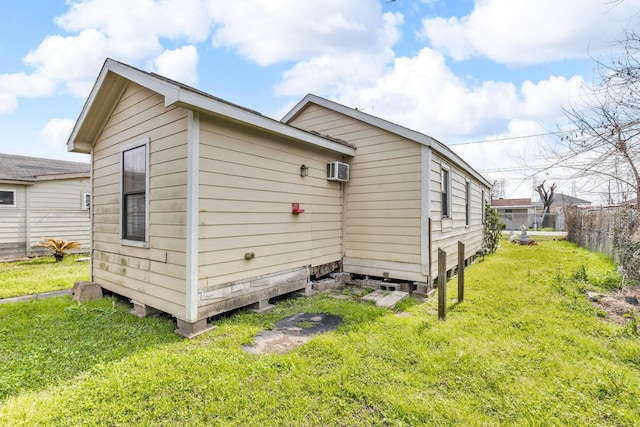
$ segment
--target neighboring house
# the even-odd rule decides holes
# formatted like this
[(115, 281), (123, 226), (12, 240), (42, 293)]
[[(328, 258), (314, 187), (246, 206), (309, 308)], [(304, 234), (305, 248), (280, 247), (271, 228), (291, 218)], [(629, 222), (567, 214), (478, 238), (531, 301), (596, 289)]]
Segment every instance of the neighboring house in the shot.
[(79, 241), (83, 247), (71, 252), (90, 252), (90, 221), (89, 214), (90, 192), (90, 175), (88, 163), (73, 162), (4, 154), (0, 154), (0, 259), (13, 259), (48, 254), (47, 250), (36, 245), (46, 237)]
[(574, 207), (585, 208), (591, 206), (591, 201), (586, 200), (582, 199), (572, 196), (560, 193), (554, 194), (553, 200), (549, 209), (551, 213), (559, 213), (563, 212), (566, 207)]
[(542, 204), (538, 202), (532, 202), (531, 198), (516, 198), (512, 199), (495, 199), (491, 200), (491, 206), (497, 211), (500, 222), (504, 223), (506, 230), (519, 230), (523, 225), (529, 228), (533, 228), (537, 225), (541, 224), (540, 217), (542, 213)]
[(558, 231), (564, 231), (566, 228), (566, 215), (565, 210), (570, 207), (576, 207), (582, 209), (589, 207), (592, 202), (572, 196), (560, 193), (554, 195), (552, 203), (549, 210), (555, 221), (555, 229)]
[(448, 269), (456, 268), (458, 240), (466, 244), (465, 260), (470, 261), (483, 243), (484, 202), (491, 185), (446, 146), (423, 134), (309, 94), (279, 122), (174, 81), (107, 59), (68, 141), (69, 151), (92, 154), (92, 280), (109, 290), (132, 299), (138, 310), (158, 309), (177, 317), (179, 335), (192, 336), (207, 329), (210, 316), (248, 305), (264, 308), (270, 298), (310, 287), (310, 278), (336, 271), (414, 282), (416, 287), (426, 287), (437, 274), (437, 248), (447, 250)]
[(556, 231), (563, 231), (565, 228), (564, 209), (568, 206), (587, 207), (591, 202), (571, 196), (560, 193), (554, 195), (552, 203), (548, 212), (543, 212), (543, 204), (539, 201), (533, 201), (529, 198), (499, 199), (495, 199), (491, 201), (491, 206), (497, 211), (500, 222), (505, 223), (505, 230), (519, 230), (524, 224), (527, 228), (534, 229), (540, 227), (543, 222), (544, 216), (548, 217), (548, 224), (554, 227)]

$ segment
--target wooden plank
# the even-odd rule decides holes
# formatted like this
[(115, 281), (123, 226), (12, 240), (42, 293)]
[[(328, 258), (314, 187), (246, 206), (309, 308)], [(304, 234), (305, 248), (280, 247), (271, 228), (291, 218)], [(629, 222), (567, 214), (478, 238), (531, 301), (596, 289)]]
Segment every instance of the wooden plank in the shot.
[(446, 258), (447, 256), (445, 251), (439, 248), (438, 251), (438, 316), (439, 320), (446, 320), (447, 310), (446, 287), (447, 279), (446, 281), (447, 262)]
[(393, 150), (377, 151), (367, 154), (362, 155), (358, 154), (353, 160), (354, 164), (366, 163), (374, 161), (378, 161), (387, 159), (392, 158), (405, 158), (410, 157), (415, 159), (419, 161), (421, 154), (420, 148), (417, 143), (415, 147), (407, 148), (402, 148), (397, 150)]
[(369, 192), (353, 193), (349, 192), (347, 204), (350, 206), (352, 203), (365, 202), (378, 202), (393, 201), (416, 200), (420, 200), (420, 190), (412, 190), (410, 191), (401, 191), (382, 193)]
[(348, 236), (350, 242), (355, 242), (382, 245), (399, 245), (416, 246), (420, 244), (420, 234), (404, 235), (388, 232), (387, 234), (374, 234), (370, 233), (364, 234), (349, 233)]
[(464, 301), (464, 281), (465, 263), (464, 265), (465, 257), (465, 246), (462, 241), (458, 241), (458, 251), (457, 249), (458, 257), (457, 275), (458, 277), (458, 302), (461, 303)]
[(415, 256), (419, 256), (420, 251), (419, 243), (418, 245), (385, 243), (386, 244), (379, 244), (367, 242), (354, 241), (350, 239), (346, 245), (347, 251), (364, 251), (371, 250), (371, 252), (379, 252), (399, 254)]
[[(174, 291), (168, 291), (150, 294), (138, 291), (137, 289), (123, 285), (123, 278), (105, 271), (100, 271), (95, 273), (94, 277), (94, 281), (109, 290), (123, 296), (142, 302), (147, 305), (172, 315), (177, 316), (184, 317), (184, 305), (182, 302), (186, 300), (183, 294), (177, 293)], [(132, 285), (136, 285), (134, 282)]]
[(347, 243), (345, 252), (346, 256), (356, 258), (373, 259), (378, 260), (410, 263), (420, 265), (420, 257), (419, 253), (415, 254), (396, 253), (389, 251), (385, 251), (384, 248), (372, 248), (370, 247), (366, 250), (350, 249)]
[(378, 217), (358, 218), (352, 218), (348, 217), (347, 219), (346, 226), (349, 227), (353, 225), (358, 226), (362, 226), (374, 228), (384, 227), (391, 228), (400, 228), (407, 227), (414, 228), (419, 227), (419, 218), (413, 218), (410, 222), (405, 218)]
[(419, 192), (421, 189), (421, 181), (417, 180), (418, 181), (411, 181), (403, 183), (402, 182), (392, 183), (384, 183), (377, 185), (358, 185), (355, 182), (353, 185), (349, 185), (348, 194), (357, 194), (368, 193), (366, 194), (392, 193), (400, 191), (408, 191)]
[(421, 209), (390, 209), (384, 210), (356, 209), (350, 208), (348, 214), (348, 219), (375, 218), (390, 218), (403, 219), (410, 222), (413, 219), (420, 219), (421, 215)]

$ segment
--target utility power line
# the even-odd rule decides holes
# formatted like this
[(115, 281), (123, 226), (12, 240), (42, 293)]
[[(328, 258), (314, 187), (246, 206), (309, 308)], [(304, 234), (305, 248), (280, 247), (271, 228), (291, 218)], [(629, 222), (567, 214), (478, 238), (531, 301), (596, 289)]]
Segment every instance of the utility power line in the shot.
[(511, 140), (532, 138), (555, 135), (560, 135), (570, 133), (574, 131), (558, 131), (556, 132), (550, 132), (546, 133), (517, 136), (500, 138), (470, 141), (456, 143), (446, 144), (449, 146), (467, 145), (474, 144), (489, 142), (498, 142)]

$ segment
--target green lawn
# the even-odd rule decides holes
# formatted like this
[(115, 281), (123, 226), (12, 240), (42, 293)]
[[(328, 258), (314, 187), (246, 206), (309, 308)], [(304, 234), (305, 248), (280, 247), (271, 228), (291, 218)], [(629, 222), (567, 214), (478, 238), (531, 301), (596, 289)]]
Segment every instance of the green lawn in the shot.
[[(465, 303), (455, 304), (456, 280), (450, 282), (448, 320), (437, 321), (435, 302), (421, 303), (411, 300), (394, 312), (368, 305), (323, 296), (280, 302), (276, 310), (267, 314), (239, 313), (218, 321), (216, 329), (191, 340), (178, 339), (169, 319), (139, 319), (126, 313), (127, 309), (109, 299), (78, 305), (66, 297), (0, 306), (0, 426), (72, 426), (359, 425), (455, 425), (476, 426), (499, 425), (600, 425), (623, 426), (640, 425), (640, 338), (629, 328), (607, 322), (582, 294), (586, 288), (606, 289), (616, 284), (615, 267), (609, 260), (565, 242), (548, 241), (532, 246), (504, 245), (498, 252), (467, 268)], [(343, 316), (345, 321), (336, 331), (325, 333), (286, 355), (251, 355), (241, 349), (256, 333), (284, 316), (300, 312), (327, 312)]]
[(69, 255), (61, 262), (57, 263), (53, 257), (41, 257), (23, 261), (0, 263), (0, 299), (72, 288), (75, 281), (84, 280), (89, 280), (89, 262), (76, 262), (77, 259), (87, 255)]

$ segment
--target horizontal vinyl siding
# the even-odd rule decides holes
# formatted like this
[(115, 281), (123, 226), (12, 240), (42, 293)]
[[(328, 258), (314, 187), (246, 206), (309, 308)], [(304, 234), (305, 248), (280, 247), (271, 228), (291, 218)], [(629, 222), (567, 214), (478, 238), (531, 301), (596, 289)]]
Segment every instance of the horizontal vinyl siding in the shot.
[(45, 181), (37, 182), (28, 189), (29, 209), (29, 244), (33, 255), (45, 255), (51, 251), (37, 247), (37, 243), (48, 237), (70, 241), (79, 241), (83, 247), (69, 251), (73, 253), (90, 251), (90, 211), (83, 208), (83, 195), (91, 192), (89, 178)]
[[(452, 163), (433, 153), (430, 175), (431, 184), (432, 246), (432, 272), (433, 277), (437, 276), (437, 264), (438, 248), (443, 249), (447, 254), (447, 269), (453, 269), (457, 264), (458, 241), (462, 241), (465, 245), (465, 259), (471, 257), (482, 247), (484, 238), (484, 224), (482, 224), (482, 210), (484, 209), (482, 201), (482, 189), (485, 188), (485, 194), (489, 194), (489, 189), (484, 187), (479, 182)], [(441, 167), (442, 163), (450, 167), (452, 192), (451, 203), (451, 218), (442, 218), (440, 189), (441, 185)], [(465, 201), (467, 180), (471, 181), (471, 224), (467, 227)]]
[[(342, 255), (342, 193), (340, 183), (326, 181), (326, 162), (340, 160), (330, 153), (291, 142), (272, 139), (269, 135), (201, 117), (199, 229), (199, 243), (200, 287), (205, 288), (230, 282), (307, 266), (314, 266), (340, 260)], [(299, 203), (305, 213), (291, 214), (291, 203)], [(303, 163), (309, 167), (309, 177), (300, 177), (300, 167)], [(255, 252), (255, 258), (250, 260), (244, 258), (246, 252)]]
[(292, 125), (345, 140), (357, 146), (356, 156), (350, 160), (350, 179), (346, 187), (346, 229), (345, 256), (352, 258), (420, 264), (421, 174), (421, 145), (394, 134), (316, 105), (310, 105), (294, 118)]
[[(186, 247), (185, 239), (186, 217), (186, 189), (187, 125), (186, 110), (175, 107), (165, 108), (163, 97), (134, 84), (130, 84), (111, 116), (94, 147), (93, 154), (93, 228), (94, 250), (93, 280), (113, 291), (179, 317), (184, 318)], [(121, 146), (146, 137), (150, 138), (149, 169), (149, 249), (121, 245), (121, 205), (120, 196)]]
[(15, 190), (15, 198), (16, 206), (0, 206), (0, 259), (9, 259), (26, 257), (26, 223), (25, 200), (25, 186), (21, 185), (7, 184), (0, 183), (0, 189), (5, 190)]

